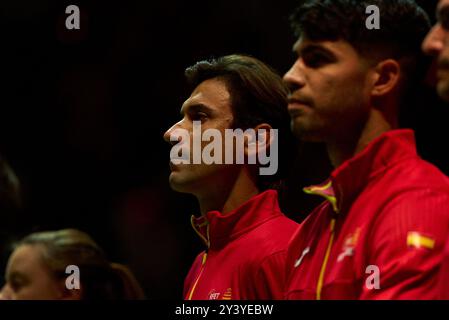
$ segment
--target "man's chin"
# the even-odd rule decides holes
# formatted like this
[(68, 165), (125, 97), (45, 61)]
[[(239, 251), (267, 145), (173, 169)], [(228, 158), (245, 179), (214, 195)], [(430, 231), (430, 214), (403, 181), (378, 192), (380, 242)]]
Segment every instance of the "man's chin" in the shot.
[(296, 138), (302, 141), (309, 142), (320, 142), (324, 140), (320, 138), (319, 138), (315, 132), (313, 130), (309, 130), (305, 124), (300, 122), (296, 119), (291, 121), (291, 129), (293, 133)]
[(177, 178), (177, 173), (173, 172), (172, 172), (169, 177), (169, 184), (172, 190), (176, 191), (181, 192), (182, 187), (181, 187), (182, 185), (179, 180), (181, 179), (178, 176)]
[(170, 183), (170, 186), (173, 191), (181, 193), (191, 193), (187, 187), (182, 185), (183, 184), (174, 183)]
[(292, 133), (294, 134), (296, 138), (301, 139), (303, 132), (304, 126), (301, 125), (297, 119), (292, 119), (290, 125)]
[(169, 184), (172, 190), (182, 193), (191, 193), (191, 183), (181, 176), (179, 172), (172, 172), (169, 177)]

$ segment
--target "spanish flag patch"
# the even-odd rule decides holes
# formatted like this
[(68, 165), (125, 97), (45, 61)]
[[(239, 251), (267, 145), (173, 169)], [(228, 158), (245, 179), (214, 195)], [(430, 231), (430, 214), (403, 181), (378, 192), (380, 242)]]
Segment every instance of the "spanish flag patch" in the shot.
[(435, 245), (435, 240), (428, 236), (426, 236), (418, 232), (410, 231), (412, 232), (408, 232), (407, 239), (407, 246), (409, 246), (417, 248), (422, 248), (433, 249)]

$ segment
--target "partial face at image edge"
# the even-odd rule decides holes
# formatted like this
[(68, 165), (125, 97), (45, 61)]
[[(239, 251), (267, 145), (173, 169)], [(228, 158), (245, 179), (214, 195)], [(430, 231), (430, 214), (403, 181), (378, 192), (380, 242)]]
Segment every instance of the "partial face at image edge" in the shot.
[(422, 46), (423, 51), (427, 54), (435, 57), (437, 66), (436, 74), (437, 80), (437, 91), (440, 97), (449, 103), (449, 0), (440, 0), (436, 9), (437, 22), (430, 31), (424, 40)]

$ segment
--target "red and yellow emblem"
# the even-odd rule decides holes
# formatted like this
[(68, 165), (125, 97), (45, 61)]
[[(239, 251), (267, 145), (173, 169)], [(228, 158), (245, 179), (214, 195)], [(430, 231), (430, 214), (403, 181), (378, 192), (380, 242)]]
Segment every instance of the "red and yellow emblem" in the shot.
[(231, 300), (232, 298), (232, 289), (230, 288), (228, 288), (223, 295), (222, 300)]

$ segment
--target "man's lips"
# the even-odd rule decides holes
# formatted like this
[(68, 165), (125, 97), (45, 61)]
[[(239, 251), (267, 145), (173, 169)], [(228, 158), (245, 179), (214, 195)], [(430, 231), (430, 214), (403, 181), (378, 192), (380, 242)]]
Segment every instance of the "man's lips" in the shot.
[(311, 103), (310, 99), (307, 99), (303, 97), (291, 95), (288, 99), (288, 104), (291, 105), (303, 105), (310, 106), (311, 104)]
[(172, 171), (177, 171), (178, 169), (178, 165), (174, 164), (171, 160), (169, 163), (170, 169)]
[(298, 99), (293, 99), (293, 98), (288, 100), (288, 110), (291, 116), (294, 117), (302, 115), (304, 113), (304, 109), (306, 108), (310, 108), (310, 104), (304, 100)]

